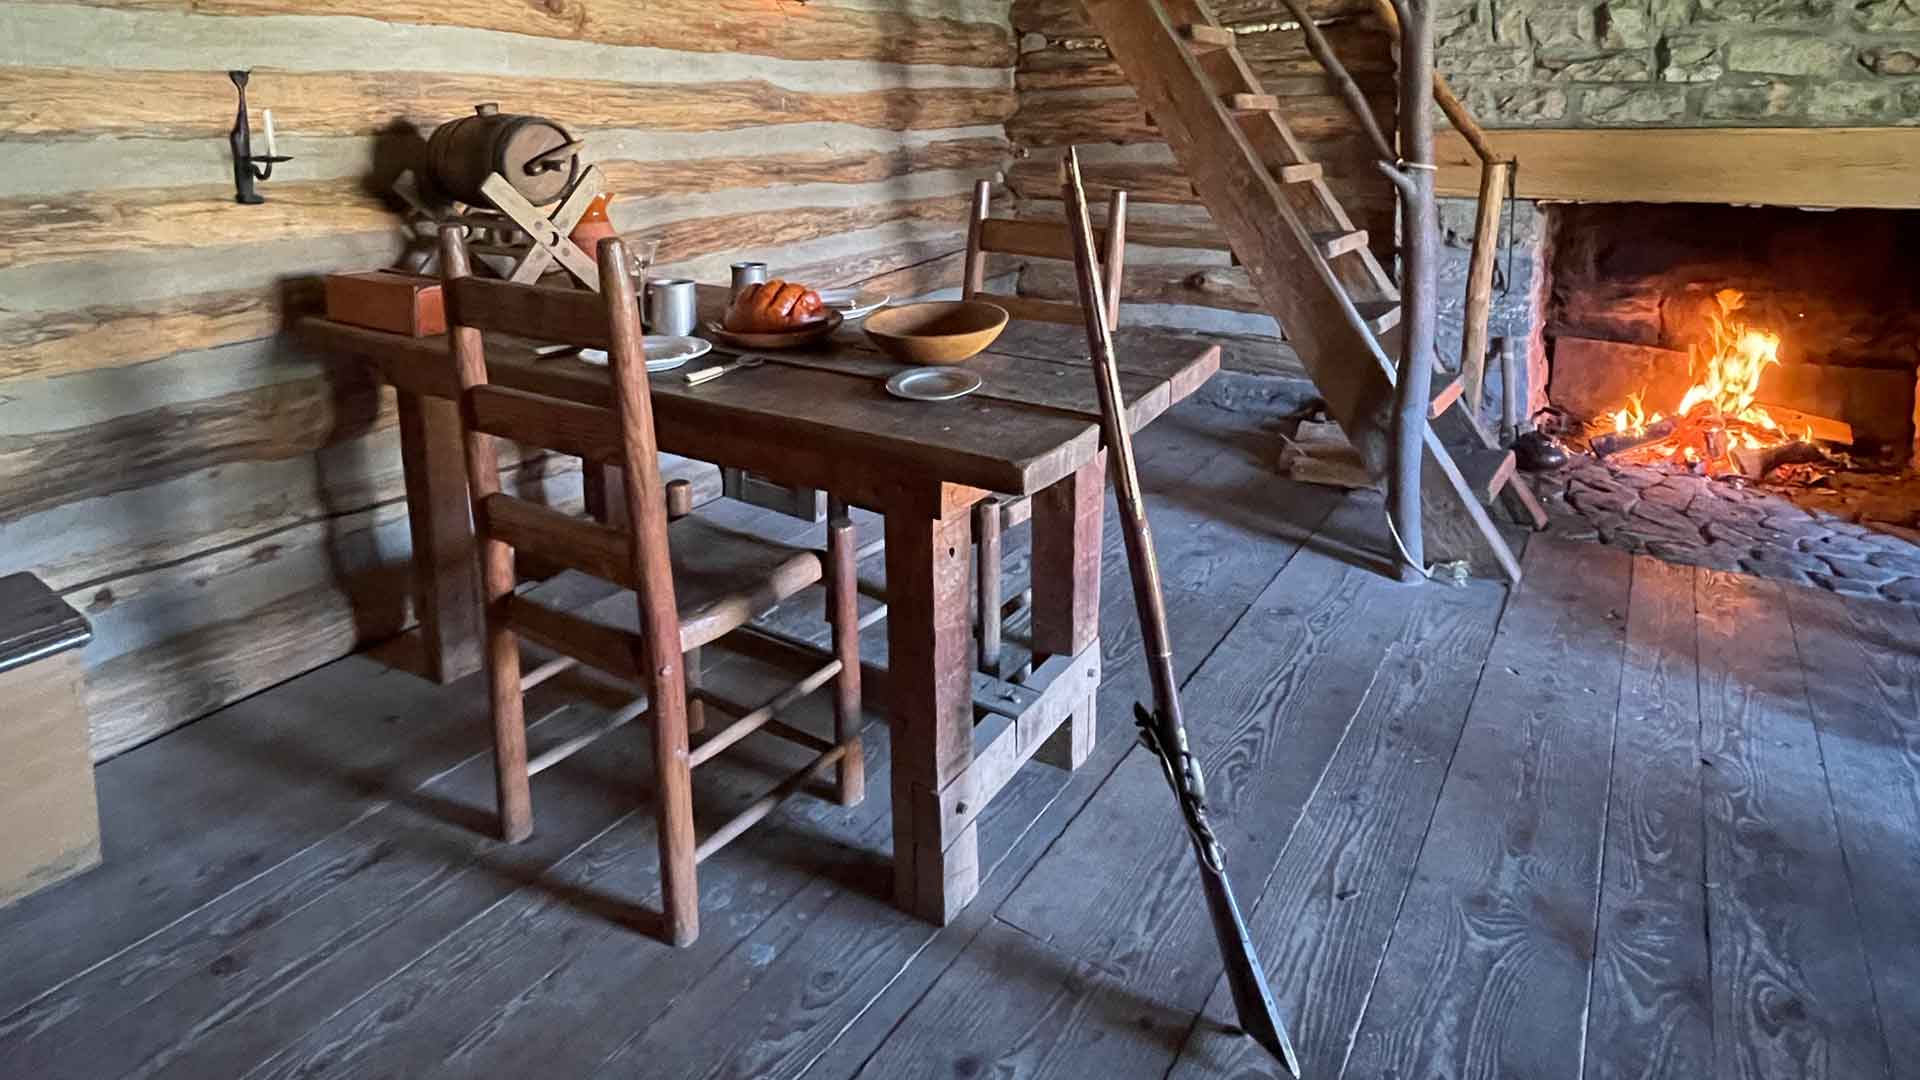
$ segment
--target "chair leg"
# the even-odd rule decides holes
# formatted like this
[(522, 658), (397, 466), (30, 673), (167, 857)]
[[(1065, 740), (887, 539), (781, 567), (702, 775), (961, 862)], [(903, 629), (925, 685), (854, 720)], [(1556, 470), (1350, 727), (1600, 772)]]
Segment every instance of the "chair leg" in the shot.
[(844, 503), (830, 499), (828, 524), (827, 617), (831, 625), (834, 655), (842, 667), (833, 684), (835, 729), (835, 742), (846, 749), (837, 766), (837, 801), (844, 806), (855, 806), (864, 799), (864, 764), (861, 745), (861, 679), (855, 531)]
[(1002, 543), (1001, 512), (997, 500), (989, 498), (973, 505), (973, 523), (976, 546), (975, 582), (978, 625), (977, 670), (997, 677), (1001, 675), (1002, 636), (1001, 608), (1002, 604)]
[[(501, 599), (494, 599), (486, 608), (486, 662), (492, 723), (496, 782), (496, 806), (502, 840), (517, 844), (532, 834), (532, 823), (519, 643), (500, 608)], [(510, 592), (512, 552), (504, 544), (482, 540), (482, 558), (487, 581), (505, 580)]]
[(689, 733), (701, 733), (705, 728), (704, 702), (693, 693), (701, 687), (703, 677), (702, 650), (697, 647), (684, 653), (683, 663), (685, 674), (685, 685), (688, 693), (687, 706), (687, 726)]
[(654, 709), (653, 747), (656, 773), (656, 816), (666, 937), (673, 946), (691, 945), (698, 938), (697, 844), (691, 802), (691, 776), (683, 714), (671, 715), (678, 711)]

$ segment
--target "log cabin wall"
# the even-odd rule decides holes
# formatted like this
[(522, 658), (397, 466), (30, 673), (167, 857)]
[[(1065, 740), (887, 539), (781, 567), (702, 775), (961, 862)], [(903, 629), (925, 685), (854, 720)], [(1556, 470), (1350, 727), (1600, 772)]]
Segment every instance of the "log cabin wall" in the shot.
[[(105, 757), (409, 625), (408, 536), (391, 397), (346, 365), (310, 354), (282, 330), (290, 316), (314, 307), (322, 272), (390, 265), (403, 243), (384, 185), (432, 127), (485, 101), (551, 117), (584, 135), (620, 197), (615, 223), (661, 236), (661, 262), (721, 281), (732, 258), (757, 257), (823, 286), (870, 279), (902, 295), (956, 283), (969, 185), (1004, 165), (1014, 49), (1004, 0), (812, 0), (549, 0), (538, 4), (480, 0), (103, 0), (87, 3), (7, 3), (0, 16), (0, 571), (36, 570), (93, 620), (96, 637), (86, 654), (95, 757)], [(271, 107), (287, 163), (263, 186), (264, 206), (235, 205), (226, 138), (236, 100), (226, 70), (251, 67), (256, 152), (261, 152), (259, 110)], [(579, 477), (568, 462), (540, 458), (519, 464), (519, 483), (561, 504), (578, 503)]]
[[(1019, 215), (1052, 220), (1061, 215), (1056, 163), (1067, 145), (1079, 143), (1097, 215), (1112, 185), (1126, 187), (1131, 199), (1123, 322), (1269, 334), (1278, 332), (1241, 268), (1232, 265), (1225, 240), (1191, 190), (1183, 171), (1141, 109), (1129, 84), (1073, 0), (1014, 0), (1011, 22), (1021, 36), (1017, 80), (1019, 110), (1006, 125), (1016, 159), (1009, 176)], [(1374, 154), (1280, 0), (1220, 0), (1211, 6), (1220, 20), (1239, 31), (1239, 47), (1270, 92), (1282, 98), (1286, 120), (1326, 169), (1328, 182), (1384, 260), (1393, 258), (1395, 212), (1393, 190), (1373, 165)], [(1309, 0), (1307, 8), (1370, 100), (1384, 131), (1394, 125), (1394, 64), (1391, 41), (1365, 0)], [(1075, 288), (1070, 265), (1034, 261), (1021, 272), (1021, 292), (1053, 299), (1071, 299)], [(1241, 365), (1251, 350), (1232, 350)]]

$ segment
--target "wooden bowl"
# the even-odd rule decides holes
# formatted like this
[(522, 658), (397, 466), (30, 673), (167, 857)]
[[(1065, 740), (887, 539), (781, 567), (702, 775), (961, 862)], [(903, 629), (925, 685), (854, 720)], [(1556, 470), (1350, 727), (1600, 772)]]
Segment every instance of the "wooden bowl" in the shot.
[(911, 365), (939, 365), (958, 364), (986, 349), (1000, 336), (1010, 318), (1006, 309), (983, 301), (948, 301), (918, 303), (884, 309), (867, 316), (863, 329), (876, 346), (898, 360)]
[(767, 350), (776, 350), (798, 348), (814, 344), (827, 338), (844, 323), (843, 313), (830, 310), (824, 318), (794, 330), (765, 333), (734, 332), (725, 330), (718, 322), (709, 322), (706, 327), (706, 336), (717, 343), (735, 348)]

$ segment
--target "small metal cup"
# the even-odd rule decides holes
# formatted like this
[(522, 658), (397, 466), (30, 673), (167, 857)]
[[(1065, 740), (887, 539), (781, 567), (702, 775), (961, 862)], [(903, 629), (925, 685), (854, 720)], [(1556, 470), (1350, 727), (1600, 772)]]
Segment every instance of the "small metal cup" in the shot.
[(749, 261), (732, 263), (731, 287), (729, 297), (730, 301), (738, 296), (741, 291), (749, 285), (766, 282), (769, 278), (767, 263), (762, 262)]
[(697, 302), (695, 281), (682, 278), (659, 278), (648, 281), (646, 289), (645, 321), (650, 330), (657, 335), (684, 336), (691, 335), (697, 325)]

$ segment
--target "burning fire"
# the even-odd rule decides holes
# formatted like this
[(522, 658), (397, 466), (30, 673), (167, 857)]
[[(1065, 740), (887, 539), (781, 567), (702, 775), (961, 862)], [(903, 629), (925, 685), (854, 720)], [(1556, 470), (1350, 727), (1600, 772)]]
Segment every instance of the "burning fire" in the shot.
[[(1640, 392), (1630, 395), (1624, 407), (1606, 416), (1598, 427), (1619, 437), (1661, 436), (1634, 451), (1634, 457), (1677, 460), (1690, 464), (1704, 462), (1710, 474), (1719, 475), (1739, 469), (1731, 457), (1735, 449), (1759, 450), (1813, 437), (1810, 430), (1798, 435), (1788, 434), (1765, 408), (1755, 403), (1762, 372), (1779, 361), (1780, 334), (1750, 326), (1739, 315), (1746, 298), (1740, 290), (1724, 289), (1714, 295), (1714, 309), (1707, 312), (1709, 342), (1689, 348), (1690, 373), (1696, 380), (1681, 397), (1668, 423), (1668, 413), (1646, 411)], [(1653, 431), (1665, 422), (1671, 430), (1663, 434)]]

